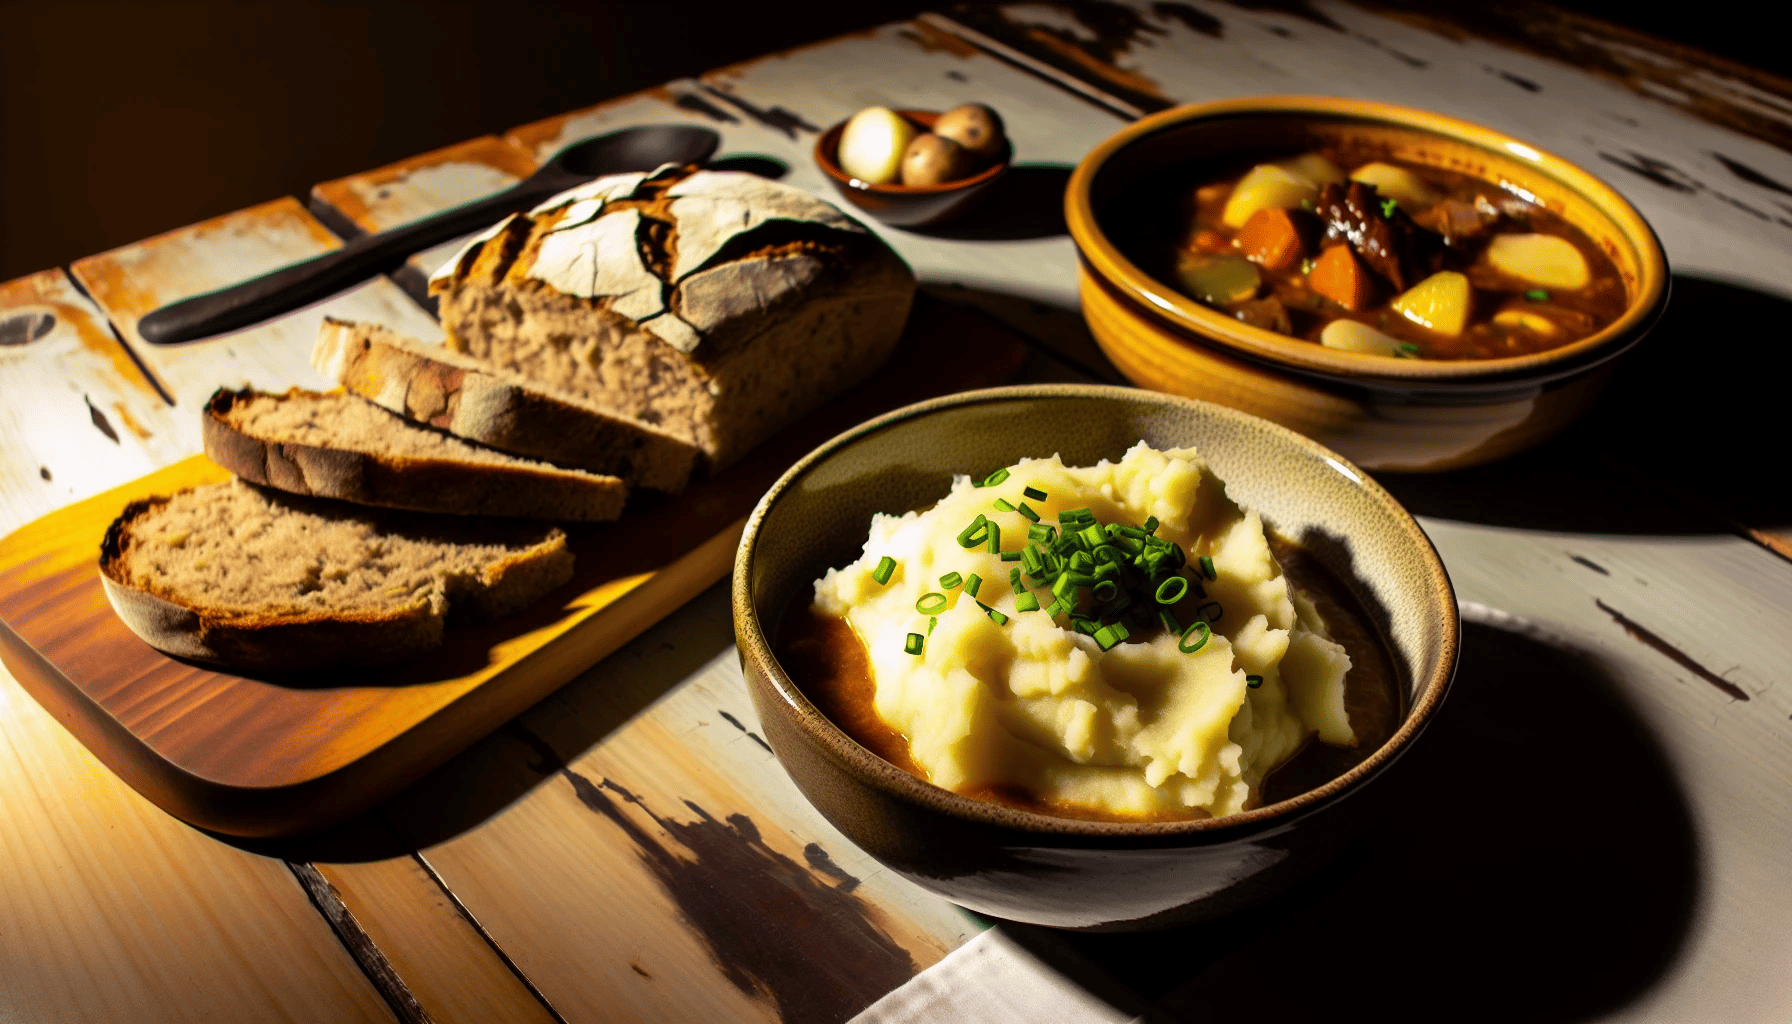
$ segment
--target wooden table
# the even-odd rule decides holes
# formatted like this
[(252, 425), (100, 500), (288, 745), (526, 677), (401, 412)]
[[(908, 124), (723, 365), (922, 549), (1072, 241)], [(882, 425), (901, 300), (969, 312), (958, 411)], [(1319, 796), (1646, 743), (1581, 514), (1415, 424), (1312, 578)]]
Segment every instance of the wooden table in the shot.
[[(417, 286), (447, 249), (312, 309), (223, 339), (171, 350), (142, 345), (134, 324), (147, 310), (504, 186), (565, 143), (631, 123), (687, 122), (717, 129), (723, 153), (786, 164), (785, 181), (829, 196), (808, 154), (818, 130), (869, 104), (939, 109), (975, 98), (999, 107), (1017, 144), (1016, 194), (978, 227), (927, 235), (882, 229), (938, 298), (980, 308), (1025, 336), (1035, 351), (1021, 379), (1112, 377), (1075, 314), (1073, 249), (1052, 212), (1069, 167), (1127, 119), (1171, 103), (1264, 92), (1319, 92), (1411, 103), (1496, 126), (1605, 175), (1652, 220), (1676, 270), (1674, 309), (1586, 423), (1538, 452), (1486, 470), (1384, 481), (1421, 517), (1453, 576), (1469, 622), (1458, 693), (1429, 743), (1408, 812), (1293, 895), (1220, 928), (1126, 940), (1015, 935), (1121, 984), (1172, 1020), (1216, 1017), (1254, 993), (1291, 1020), (1321, 1013), (1340, 985), (1387, 1017), (1766, 1021), (1792, 1018), (1792, 570), (1792, 518), (1778, 493), (1784, 383), (1721, 357), (1784, 344), (1792, 250), (1792, 83), (1540, 7), (1459, 20), (1336, 4), (1201, 3), (974, 6), (781, 54), (440, 150), (0, 286), (0, 532), (199, 450), (197, 403), (218, 384), (320, 385), (304, 358), (322, 314), (379, 320), (425, 338), (440, 335)], [(0, 1021), (302, 1021), (845, 1020), (987, 926), (871, 863), (807, 807), (758, 735), (736, 661), (720, 584), (363, 819), (309, 840), (255, 845), (194, 831), (126, 787), (0, 669)], [(1430, 800), (1441, 778), (1473, 802)]]

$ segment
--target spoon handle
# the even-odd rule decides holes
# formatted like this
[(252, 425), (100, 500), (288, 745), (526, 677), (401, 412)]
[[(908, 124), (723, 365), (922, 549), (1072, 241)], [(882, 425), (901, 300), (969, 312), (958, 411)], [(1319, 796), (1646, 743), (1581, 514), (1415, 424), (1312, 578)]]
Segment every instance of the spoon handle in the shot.
[(174, 344), (240, 329), (319, 301), (384, 271), (395, 268), (415, 252), (487, 226), (506, 215), (529, 207), (578, 182), (571, 176), (533, 177), (495, 194), (392, 229), (359, 237), (341, 248), (229, 287), (187, 298), (151, 311), (137, 323), (141, 339), (152, 344)]

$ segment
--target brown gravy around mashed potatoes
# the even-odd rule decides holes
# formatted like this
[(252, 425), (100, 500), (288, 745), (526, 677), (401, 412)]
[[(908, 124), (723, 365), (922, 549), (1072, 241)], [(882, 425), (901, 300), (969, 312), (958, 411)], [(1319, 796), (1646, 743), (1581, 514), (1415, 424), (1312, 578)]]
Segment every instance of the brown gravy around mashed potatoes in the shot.
[[(1345, 703), (1357, 739), (1349, 746), (1334, 746), (1311, 739), (1265, 779), (1261, 802), (1272, 803), (1318, 787), (1349, 770), (1386, 742), (1397, 729), (1405, 709), (1389, 653), (1353, 595), (1326, 567), (1292, 542), (1271, 534), (1272, 551), (1291, 582), (1311, 600), (1326, 622), (1333, 639), (1345, 647), (1353, 664), (1346, 678)], [(794, 599), (785, 617), (778, 643), (778, 658), (800, 688), (828, 718), (875, 755), (924, 780), (928, 775), (911, 757), (907, 738), (880, 718), (873, 705), (875, 686), (866, 647), (845, 618), (815, 613), (806, 594)], [(963, 794), (1027, 811), (1074, 819), (1131, 822), (1193, 819), (1207, 816), (1201, 811), (1122, 816), (1079, 805), (1044, 802), (1011, 787), (976, 787)]]

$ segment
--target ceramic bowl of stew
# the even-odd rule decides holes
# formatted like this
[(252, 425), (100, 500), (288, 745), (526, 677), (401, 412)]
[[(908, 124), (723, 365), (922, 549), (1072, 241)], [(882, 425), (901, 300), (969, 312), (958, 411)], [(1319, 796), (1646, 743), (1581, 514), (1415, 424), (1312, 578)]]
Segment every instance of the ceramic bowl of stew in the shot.
[[(946, 223), (970, 212), (985, 199), (990, 187), (1006, 173), (1013, 159), (1012, 140), (1005, 140), (1000, 158), (969, 176), (932, 185), (872, 184), (850, 175), (838, 164), (839, 143), (847, 122), (843, 121), (827, 129), (817, 141), (813, 155), (818, 166), (844, 200), (882, 222), (899, 227), (921, 227)], [(896, 113), (928, 132), (940, 118), (940, 112), (904, 109)]]
[(1297, 429), (1372, 470), (1437, 471), (1489, 462), (1533, 446), (1563, 428), (1593, 402), (1619, 358), (1657, 322), (1669, 297), (1669, 271), (1660, 243), (1644, 218), (1614, 190), (1576, 165), (1494, 130), (1429, 112), (1372, 102), (1320, 97), (1257, 97), (1174, 108), (1132, 124), (1087, 154), (1072, 176), (1066, 195), (1066, 218), (1079, 252), (1079, 285), (1084, 315), (1098, 344), (1123, 374), (1143, 387), (1219, 402)]
[[(883, 865), (950, 901), (986, 915), (1061, 928), (1112, 930), (1152, 928), (1215, 916), (1263, 899), (1309, 873), (1380, 812), (1377, 786), (1440, 708), (1457, 665), (1457, 605), (1445, 570), (1421, 528), (1380, 486), (1335, 453), (1288, 429), (1223, 406), (1143, 389), (1085, 385), (1033, 385), (975, 391), (921, 403), (871, 420), (829, 441), (800, 461), (768, 491), (748, 520), (733, 568), (732, 609), (740, 657), (763, 734), (800, 790), (828, 821)], [(1258, 803), (1237, 814), (1176, 820), (1097, 820), (1056, 814), (943, 789), (879, 756), (851, 697), (803, 642), (816, 579), (859, 556), (874, 513), (898, 514), (934, 505), (960, 474), (1058, 453), (1068, 466), (1115, 460), (1141, 439), (1159, 448), (1194, 446), (1239, 503), (1259, 510), (1285, 548), (1278, 556), (1291, 580), (1332, 602), (1327, 618), (1365, 673), (1347, 685), (1379, 688), (1390, 698), (1376, 732), (1352, 710), (1360, 741), (1337, 761), (1301, 762), (1305, 749), (1268, 777)], [(841, 645), (858, 644), (848, 625)]]

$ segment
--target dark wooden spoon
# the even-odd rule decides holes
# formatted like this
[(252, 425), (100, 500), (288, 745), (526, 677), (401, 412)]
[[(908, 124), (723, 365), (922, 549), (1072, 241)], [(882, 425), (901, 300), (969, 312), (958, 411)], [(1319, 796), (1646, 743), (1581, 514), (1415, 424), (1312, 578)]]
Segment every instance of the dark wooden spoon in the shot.
[(697, 126), (649, 125), (628, 128), (577, 143), (560, 151), (525, 180), (501, 192), (392, 229), (355, 239), (341, 248), (233, 286), (183, 299), (152, 311), (138, 322), (138, 333), (147, 343), (162, 344), (185, 342), (250, 326), (328, 297), (373, 276), (400, 266), (411, 254), (487, 226), (509, 214), (532, 207), (558, 193), (601, 175), (652, 169), (666, 163), (704, 163), (721, 141), (715, 131)]

